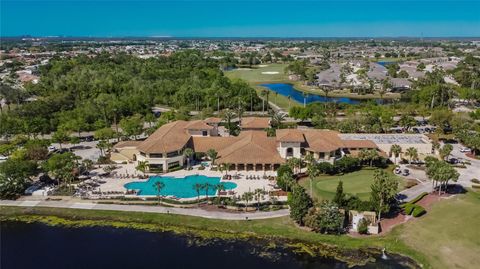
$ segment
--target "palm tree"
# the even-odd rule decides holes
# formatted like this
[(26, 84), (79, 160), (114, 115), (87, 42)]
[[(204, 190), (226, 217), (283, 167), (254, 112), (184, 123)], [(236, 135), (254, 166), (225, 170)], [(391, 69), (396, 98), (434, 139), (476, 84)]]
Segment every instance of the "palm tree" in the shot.
[(187, 168), (189, 171), (190, 167), (190, 159), (192, 155), (193, 157), (194, 151), (190, 148), (185, 148), (183, 153), (186, 158), (187, 162)]
[(273, 112), (271, 116), (271, 123), (272, 127), (277, 128), (279, 128), (284, 120), (285, 120), (285, 118), (284, 114), (277, 112)]
[(264, 197), (265, 191), (262, 189), (255, 189), (254, 194), (255, 198), (257, 202), (257, 211), (259, 211), (259, 205), (260, 199), (261, 201)]
[(227, 176), (228, 174), (229, 169), (230, 171), (231, 164), (229, 163), (224, 163), (223, 166), (224, 164), (224, 168), (225, 170)]
[(235, 113), (229, 109), (227, 109), (223, 111), (223, 119), (227, 122), (227, 126), (226, 126), (230, 133), (231, 129), (231, 122), (234, 117), (235, 117)]
[[(261, 96), (265, 96), (266, 98), (266, 102), (268, 107), (268, 99), (270, 92), (268, 89), (262, 89), (260, 93)], [(262, 99), (262, 112), (265, 112), (265, 99)]]
[(394, 160), (394, 164), (396, 164), (396, 160), (399, 156), (402, 150), (401, 146), (397, 144), (395, 144), (391, 146), (390, 151), (392, 155), (393, 153)]
[(199, 203), (200, 199), (200, 192), (203, 188), (203, 185), (199, 183), (197, 183), (193, 185), (193, 189), (196, 191), (197, 195), (197, 203)]
[(204, 183), (202, 186), (205, 191), (206, 198), (208, 201), (208, 192), (211, 187), (212, 187), (214, 186), (209, 183)]
[(413, 147), (410, 147), (406, 149), (406, 153), (405, 153), (408, 157), (409, 155), (409, 164), (411, 164), (411, 161), (414, 160), (418, 159), (418, 153), (417, 149)]
[(249, 204), (249, 200), (250, 202), (253, 198), (254, 194), (251, 192), (246, 192), (242, 194), (242, 199), (246, 201), (246, 205), (245, 210), (246, 212)]
[(148, 161), (138, 161), (138, 163), (136, 167), (136, 170), (138, 170), (142, 172), (144, 175), (147, 169), (148, 170), (149, 165)]
[(318, 176), (319, 172), (318, 166), (313, 162), (309, 162), (307, 165), (307, 172), (309, 176), (310, 184), (310, 195), (313, 199), (313, 179)]
[(154, 183), (153, 186), (155, 189), (157, 194), (158, 204), (160, 204), (160, 194), (161, 190), (165, 187), (165, 184), (163, 182), (159, 181), (158, 181)]
[(220, 183), (218, 184), (217, 184), (214, 186), (217, 191), (220, 192), (225, 190), (226, 189), (224, 184)]
[(214, 149), (209, 149), (206, 153), (206, 154), (212, 162), (212, 165), (214, 165), (214, 163), (218, 155), (217, 151)]

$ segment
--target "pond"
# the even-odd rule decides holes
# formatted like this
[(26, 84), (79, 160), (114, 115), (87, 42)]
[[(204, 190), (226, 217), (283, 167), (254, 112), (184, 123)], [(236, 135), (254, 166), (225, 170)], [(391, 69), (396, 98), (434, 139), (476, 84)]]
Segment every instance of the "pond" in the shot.
[[(278, 250), (278, 247), (264, 248), (265, 244), (255, 244), (243, 241), (231, 241), (213, 240), (209, 243), (199, 243), (191, 237), (176, 235), (169, 233), (158, 233), (129, 229), (119, 229), (107, 227), (71, 228), (63, 227), (53, 227), (38, 223), (8, 222), (0, 223), (2, 237), (0, 251), (2, 269), (12, 269), (35, 268), (39, 269), (66, 268), (72, 269), (81, 268), (95, 269), (100, 268), (187, 268), (208, 269), (225, 268), (234, 269), (257, 268), (268, 269), (289, 268), (296, 269), (319, 268), (348, 268), (345, 263), (327, 258), (313, 258), (287, 251)], [(407, 268), (391, 258), (386, 260), (379, 259), (364, 266), (353, 268)]]
[[(298, 90), (294, 88), (292, 84), (280, 83), (269, 83), (267, 84), (261, 84), (259, 85), (265, 87), (270, 90), (278, 93), (286, 97), (290, 96), (294, 100), (302, 104), (304, 103), (304, 99), (303, 92)], [(353, 104), (361, 104), (362, 100), (345, 97), (327, 97), (319, 95), (313, 94), (308, 94), (305, 101), (307, 105), (314, 102), (323, 102), (321, 103), (330, 102), (342, 103)]]

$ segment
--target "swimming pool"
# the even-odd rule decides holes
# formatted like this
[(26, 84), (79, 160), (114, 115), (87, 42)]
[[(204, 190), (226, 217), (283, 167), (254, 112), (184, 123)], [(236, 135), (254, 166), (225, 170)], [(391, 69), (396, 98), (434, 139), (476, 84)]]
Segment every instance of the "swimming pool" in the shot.
[[(179, 198), (192, 198), (197, 197), (197, 192), (194, 188), (194, 184), (204, 184), (209, 183), (213, 187), (209, 187), (208, 192), (208, 196), (214, 196), (216, 193), (215, 185), (220, 184), (224, 185), (226, 191), (236, 188), (238, 184), (231, 182), (224, 182), (220, 183), (220, 177), (209, 177), (201, 175), (191, 175), (183, 178), (167, 177), (156, 176), (150, 177), (148, 181), (144, 182), (131, 182), (124, 185), (125, 188), (129, 190), (139, 190), (138, 195), (158, 195), (154, 185), (157, 182), (163, 182), (165, 186), (161, 191), (159, 195), (168, 196), (175, 196)], [(200, 192), (201, 197), (205, 195), (205, 191), (203, 188)]]

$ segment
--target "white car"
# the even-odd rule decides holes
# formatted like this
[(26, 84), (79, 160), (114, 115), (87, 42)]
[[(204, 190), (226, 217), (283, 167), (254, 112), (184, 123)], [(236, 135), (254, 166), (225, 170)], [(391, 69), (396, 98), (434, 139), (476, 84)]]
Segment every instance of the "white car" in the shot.
[(0, 161), (4, 161), (8, 159), (8, 157), (1, 155), (0, 156)]
[(467, 147), (464, 147), (460, 149), (460, 152), (464, 153), (469, 152), (471, 152), (471, 149)]
[(53, 151), (57, 149), (56, 148), (55, 146), (49, 146), (48, 149), (49, 151)]

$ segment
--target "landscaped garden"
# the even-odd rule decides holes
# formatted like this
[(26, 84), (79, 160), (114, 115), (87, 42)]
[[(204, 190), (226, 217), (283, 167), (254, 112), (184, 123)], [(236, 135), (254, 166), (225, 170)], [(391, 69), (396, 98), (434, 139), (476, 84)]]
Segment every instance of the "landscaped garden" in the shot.
[[(356, 195), (362, 200), (368, 200), (370, 196), (371, 186), (374, 179), (373, 175), (374, 173), (374, 169), (364, 168), (364, 169), (357, 171), (340, 175), (323, 175), (319, 176), (313, 180), (313, 196), (319, 200), (324, 200), (326, 199), (331, 200), (335, 195), (337, 186), (340, 180), (343, 182), (343, 188), (345, 193)], [(300, 179), (300, 184), (306, 189), (307, 193), (310, 193), (310, 182), (308, 178)], [(399, 180), (403, 180), (396, 176), (387, 169), (388, 173)], [(400, 182), (400, 189), (403, 185), (403, 181)]]
[(264, 66), (252, 66), (252, 68), (241, 68), (230, 71), (225, 72), (226, 76), (233, 79), (237, 78), (245, 80), (250, 83), (278, 82), (283, 82), (288, 81), (288, 77), (285, 73), (285, 67), (288, 65), (282, 64), (269, 64)]

